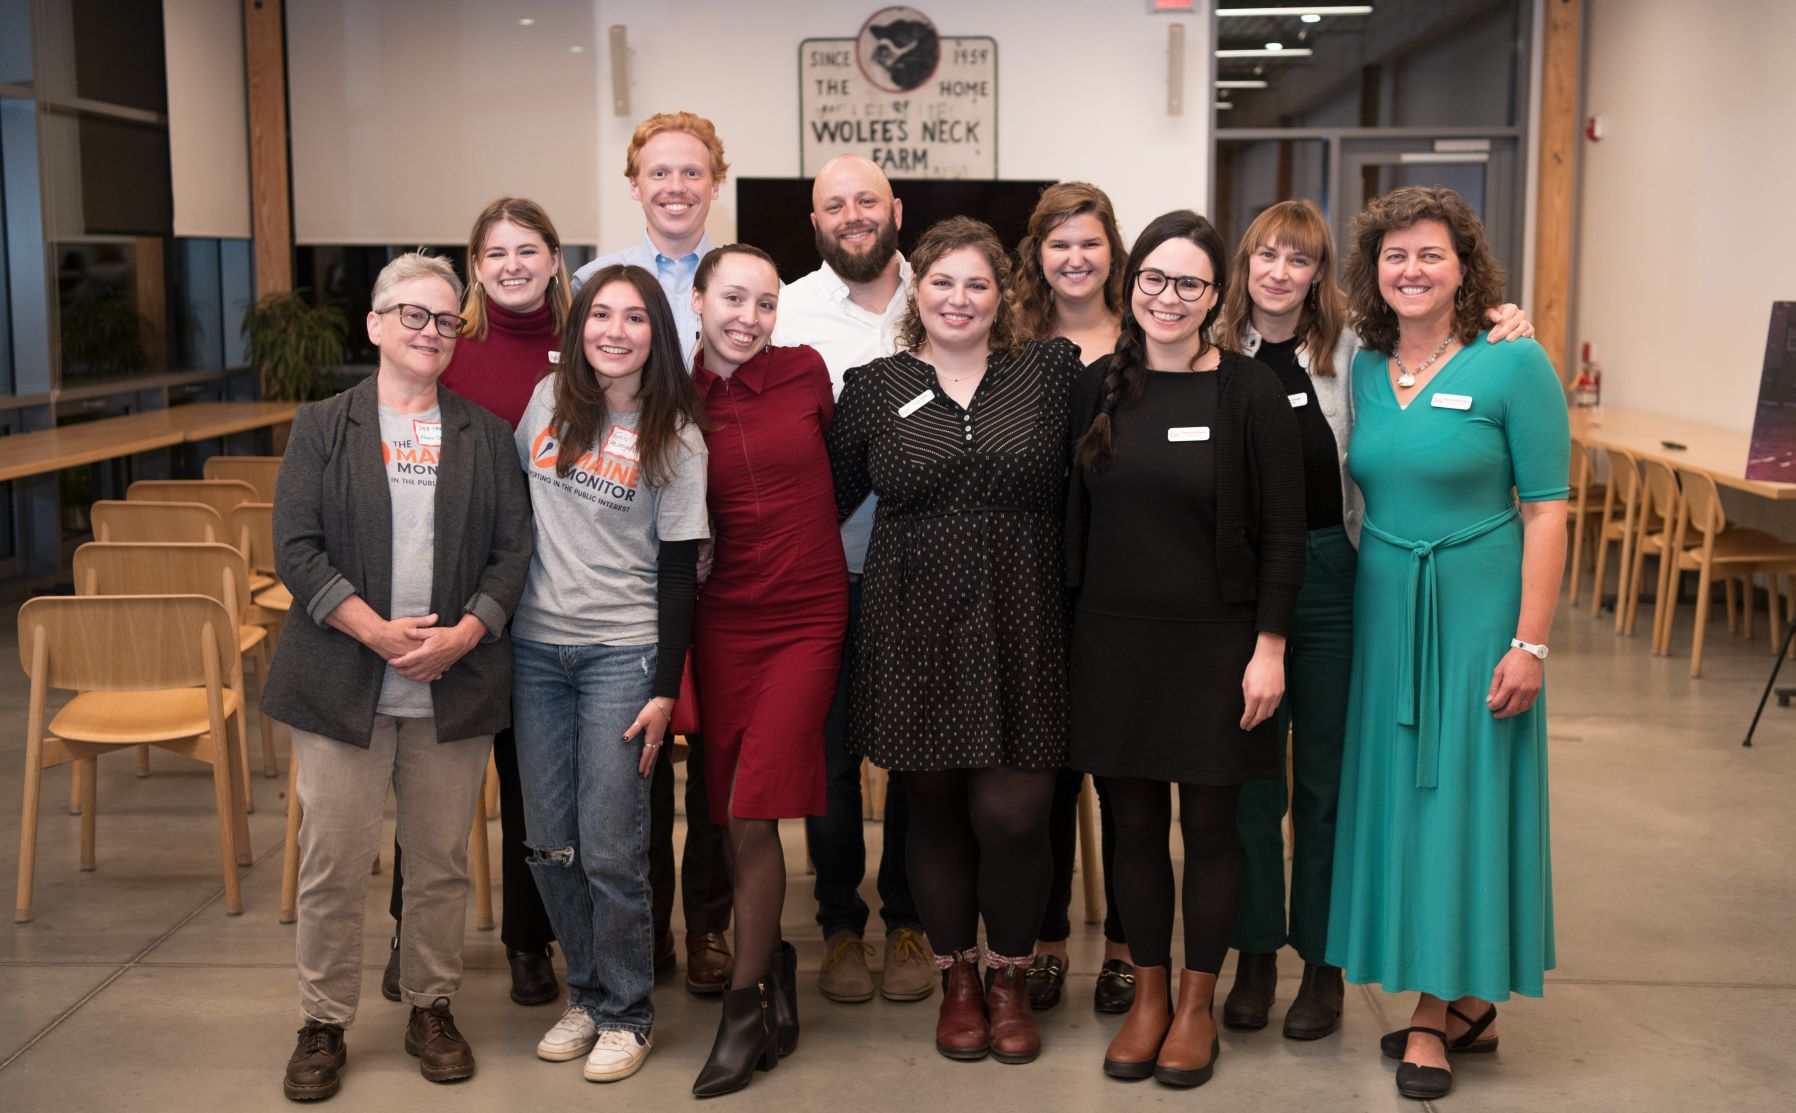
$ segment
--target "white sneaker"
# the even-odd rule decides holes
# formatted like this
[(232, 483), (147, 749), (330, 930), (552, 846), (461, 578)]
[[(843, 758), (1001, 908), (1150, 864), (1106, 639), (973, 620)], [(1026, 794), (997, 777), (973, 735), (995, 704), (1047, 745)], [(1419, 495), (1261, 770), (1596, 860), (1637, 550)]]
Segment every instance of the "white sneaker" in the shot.
[(652, 1047), (650, 1036), (617, 1029), (607, 1029), (598, 1033), (596, 1043), (588, 1056), (584, 1069), (584, 1078), (594, 1082), (613, 1082), (629, 1077), (641, 1067)]
[(569, 1005), (560, 1020), (551, 1028), (537, 1045), (536, 1052), (539, 1058), (551, 1062), (563, 1062), (581, 1057), (593, 1048), (599, 1037), (596, 1025), (584, 1008), (578, 1005)]

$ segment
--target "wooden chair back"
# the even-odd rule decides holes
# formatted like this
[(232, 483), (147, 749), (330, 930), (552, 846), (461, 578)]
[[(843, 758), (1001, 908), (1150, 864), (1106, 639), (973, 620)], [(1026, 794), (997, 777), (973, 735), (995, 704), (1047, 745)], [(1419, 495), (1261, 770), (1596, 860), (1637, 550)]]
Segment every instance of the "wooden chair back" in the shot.
[(1657, 520), (1668, 532), (1676, 522), (1679, 494), (1678, 481), (1670, 465), (1658, 459), (1645, 458), (1640, 460), (1642, 492), (1642, 529), (1649, 529), (1652, 521)]
[(1612, 447), (1604, 450), (1608, 467), (1608, 492), (1616, 505), (1627, 508), (1637, 500), (1641, 483), (1639, 458), (1627, 450)]
[(18, 613), (18, 641), (21, 664), (34, 683), (57, 689), (85, 691), (142, 691), (203, 686), (219, 690), (236, 646), (236, 623), (217, 599), (198, 595), (149, 595), (135, 596), (38, 597), (27, 601)]
[(241, 456), (221, 455), (208, 458), (203, 465), (203, 477), (208, 480), (239, 480), (250, 484), (255, 491), (256, 501), (273, 502), (278, 474), (283, 458), (278, 456)]
[(74, 555), (75, 588), (80, 596), (161, 594), (204, 595), (220, 602), (239, 622), (250, 602), (247, 561), (234, 547), (224, 544), (84, 543)]
[(1591, 484), (1594, 472), (1592, 451), (1586, 443), (1575, 437), (1570, 441), (1570, 485), (1573, 499), (1578, 500)]
[(225, 520), (215, 509), (202, 503), (102, 500), (94, 503), (90, 512), (95, 540), (103, 542), (166, 542), (209, 543), (226, 541)]
[(244, 553), (252, 571), (275, 575), (272, 526), (272, 504), (267, 502), (250, 502), (239, 505), (229, 516), (230, 533)]
[(228, 519), (230, 513), (238, 504), (257, 500), (256, 489), (247, 482), (233, 479), (203, 480), (142, 480), (132, 483), (127, 490), (127, 501), (172, 502), (198, 502), (212, 507), (222, 519)]
[(1700, 532), (1706, 538), (1720, 533), (1725, 527), (1725, 517), (1716, 483), (1709, 475), (1679, 468), (1677, 476), (1681, 483), (1690, 527)]

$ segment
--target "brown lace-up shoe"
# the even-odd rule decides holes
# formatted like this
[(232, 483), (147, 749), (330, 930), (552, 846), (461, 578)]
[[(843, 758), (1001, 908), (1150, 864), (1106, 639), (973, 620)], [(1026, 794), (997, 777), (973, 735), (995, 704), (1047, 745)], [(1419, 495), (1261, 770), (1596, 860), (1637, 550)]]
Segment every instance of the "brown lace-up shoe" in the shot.
[(687, 969), (685, 980), (686, 989), (693, 994), (709, 995), (722, 993), (728, 985), (734, 968), (734, 960), (725, 936), (718, 932), (688, 932), (686, 937)]
[(447, 997), (438, 997), (428, 1009), (413, 1006), (403, 1045), (407, 1053), (419, 1058), (421, 1076), (432, 1082), (448, 1082), (466, 1079), (474, 1073), (475, 1061), (471, 1048), (456, 1026)]
[(342, 1026), (309, 1019), (299, 1031), (297, 1045), (287, 1065), (283, 1085), (283, 1092), (288, 1099), (295, 1101), (321, 1100), (337, 1093), (340, 1086), (340, 1072), (347, 1060)]

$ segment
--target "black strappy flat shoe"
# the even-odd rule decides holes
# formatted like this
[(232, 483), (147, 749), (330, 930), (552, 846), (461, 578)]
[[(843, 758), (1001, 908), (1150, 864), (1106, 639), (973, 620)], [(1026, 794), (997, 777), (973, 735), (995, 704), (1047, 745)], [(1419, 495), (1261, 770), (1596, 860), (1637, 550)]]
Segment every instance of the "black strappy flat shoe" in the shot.
[[(1482, 1054), (1495, 1052), (1498, 1048), (1499, 1037), (1493, 1036), (1486, 1040), (1479, 1039), (1498, 1015), (1494, 1002), (1481, 1019), (1474, 1020), (1449, 1004), (1447, 1011), (1469, 1026), (1465, 1033), (1446, 1044), (1449, 1054)], [(1406, 1047), (1409, 1035), (1412, 1031), (1432, 1031), (1427, 1029), (1405, 1028), (1385, 1034), (1381, 1039), (1381, 1051), (1384, 1057), (1393, 1060), (1400, 1060)]]
[[(1452, 1070), (1424, 1066), (1404, 1060), (1399, 1062), (1395, 1075), (1396, 1087), (1399, 1094), (1407, 1099), (1430, 1100), (1445, 1097), (1452, 1088)], [(1444, 1050), (1448, 1050), (1448, 1042), (1442, 1030), (1420, 1027), (1412, 1027), (1407, 1031), (1432, 1036), (1440, 1041)]]

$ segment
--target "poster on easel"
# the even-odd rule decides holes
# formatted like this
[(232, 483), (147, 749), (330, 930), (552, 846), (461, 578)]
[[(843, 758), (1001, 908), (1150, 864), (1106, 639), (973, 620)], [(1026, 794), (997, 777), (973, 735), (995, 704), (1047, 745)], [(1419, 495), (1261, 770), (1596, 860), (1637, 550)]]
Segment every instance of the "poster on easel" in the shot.
[(1796, 483), (1796, 301), (1773, 302), (1754, 422), (1745, 474), (1747, 479)]

